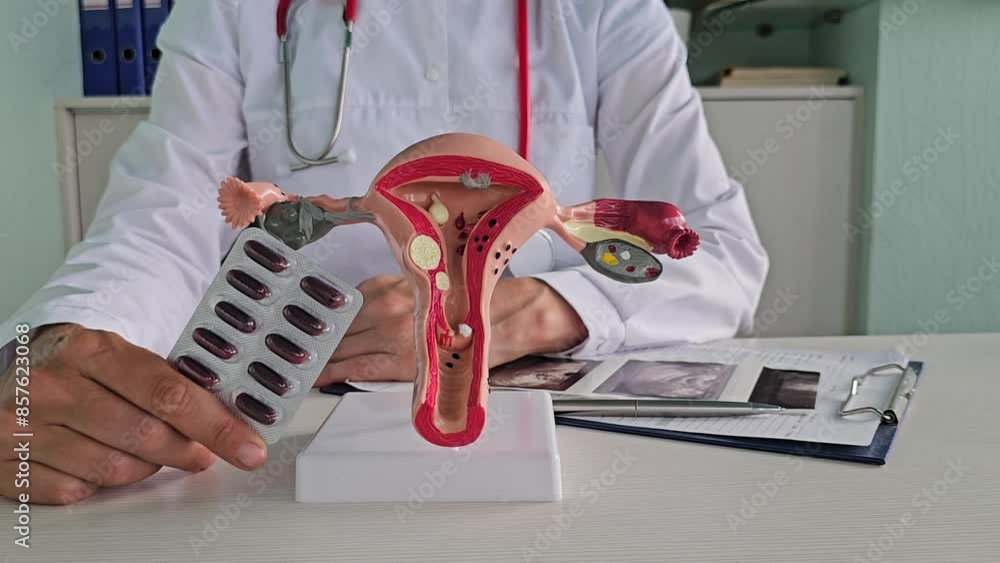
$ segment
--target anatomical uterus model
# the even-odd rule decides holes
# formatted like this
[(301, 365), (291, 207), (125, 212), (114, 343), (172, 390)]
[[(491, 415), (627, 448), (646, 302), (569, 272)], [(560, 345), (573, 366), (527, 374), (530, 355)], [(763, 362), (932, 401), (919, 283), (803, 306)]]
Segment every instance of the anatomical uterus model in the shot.
[(413, 426), (424, 439), (439, 446), (463, 446), (479, 438), (486, 420), (490, 335), (490, 301), (495, 285), (520, 246), (541, 228), (550, 228), (599, 272), (622, 283), (652, 282), (663, 270), (654, 253), (680, 260), (694, 253), (700, 237), (688, 227), (679, 209), (669, 203), (600, 199), (568, 208), (558, 206), (542, 174), (506, 146), (479, 135), (452, 133), (420, 141), (396, 156), (378, 173), (365, 196), (338, 199), (327, 196), (301, 197), (286, 193), (273, 184), (226, 179), (220, 190), (219, 203), (227, 222), (235, 228), (245, 228), (263, 213), (262, 228), (295, 249), (316, 240), (338, 225), (366, 222), (380, 226), (415, 295), (416, 373), (412, 414)]

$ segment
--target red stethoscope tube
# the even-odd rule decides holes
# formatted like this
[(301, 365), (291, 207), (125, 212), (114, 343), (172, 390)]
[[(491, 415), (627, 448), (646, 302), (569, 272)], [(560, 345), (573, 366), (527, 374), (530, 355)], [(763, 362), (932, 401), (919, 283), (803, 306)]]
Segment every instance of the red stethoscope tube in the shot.
[[(516, 13), (517, 20), (516, 39), (518, 54), (518, 94), (520, 110), (520, 119), (518, 135), (519, 143), (519, 152), (527, 161), (529, 149), (530, 127), (530, 98), (529, 37), (527, 0), (517, 0)], [(279, 39), (287, 37), (288, 31), (288, 18), (293, 0), (279, 0), (277, 10), (276, 29)], [(345, 0), (344, 12), (343, 16), (345, 24), (351, 25), (355, 22), (357, 14), (357, 0)]]

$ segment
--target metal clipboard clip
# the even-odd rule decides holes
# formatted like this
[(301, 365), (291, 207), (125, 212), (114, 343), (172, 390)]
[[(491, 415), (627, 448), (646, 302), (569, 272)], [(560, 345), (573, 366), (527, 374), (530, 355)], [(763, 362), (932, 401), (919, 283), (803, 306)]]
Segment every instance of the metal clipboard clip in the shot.
[[(917, 373), (911, 368), (893, 364), (888, 364), (873, 368), (861, 376), (853, 378), (849, 395), (842, 406), (839, 413), (841, 417), (846, 417), (866, 413), (873, 413), (879, 415), (886, 424), (897, 424), (902, 417), (913, 395), (917, 382)], [(879, 408), (872, 406), (865, 406), (848, 409), (848, 405), (858, 394), (859, 389), (866, 379), (870, 377), (876, 377), (885, 375), (898, 375), (898, 382), (886, 406)]]

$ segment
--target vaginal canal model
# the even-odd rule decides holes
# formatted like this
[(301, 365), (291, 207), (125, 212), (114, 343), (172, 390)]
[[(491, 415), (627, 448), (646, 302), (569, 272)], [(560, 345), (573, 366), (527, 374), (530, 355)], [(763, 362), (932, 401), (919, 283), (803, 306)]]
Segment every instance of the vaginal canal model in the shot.
[(417, 365), (411, 417), (417, 433), (432, 444), (451, 447), (467, 445), (478, 439), (486, 422), (490, 328), (489, 305), (494, 287), (519, 247), (541, 228), (551, 229), (600, 273), (622, 283), (641, 283), (657, 279), (664, 270), (656, 254), (675, 259), (689, 257), (701, 242), (676, 206), (664, 202), (599, 199), (571, 207), (558, 206), (543, 175), (514, 151), (489, 138), (463, 133), (448, 133), (415, 143), (388, 162), (373, 180), (366, 196), (337, 198), (324, 195), (303, 197), (287, 193), (274, 184), (227, 178), (220, 187), (219, 204), (226, 221), (236, 229), (247, 227), (260, 216), (263, 229), (296, 250), (319, 239), (337, 225), (372, 222), (382, 230), (416, 297), (415, 325)]

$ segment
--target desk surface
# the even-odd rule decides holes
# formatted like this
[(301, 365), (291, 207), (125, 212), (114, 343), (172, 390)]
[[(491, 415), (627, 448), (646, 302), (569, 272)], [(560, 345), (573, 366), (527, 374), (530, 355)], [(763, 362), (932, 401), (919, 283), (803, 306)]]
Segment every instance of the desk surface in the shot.
[[(270, 463), (255, 474), (242, 473), (222, 463), (196, 476), (167, 470), (140, 484), (104, 492), (73, 507), (32, 507), (30, 551), (12, 546), (13, 503), (0, 501), (0, 552), (12, 563), (24, 561), (459, 561), (754, 561), (1000, 561), (1000, 441), (994, 401), (1000, 394), (1000, 334), (934, 337), (914, 355), (929, 364), (887, 466), (874, 467), (559, 427), (565, 498), (561, 503), (425, 505), (413, 509), (392, 505), (304, 505), (293, 502), (294, 456), (336, 403), (334, 396), (310, 395), (285, 440), (272, 450)], [(806, 349), (873, 350), (895, 347), (899, 336), (770, 340), (769, 344)], [(621, 455), (634, 461), (618, 475), (612, 470)]]

